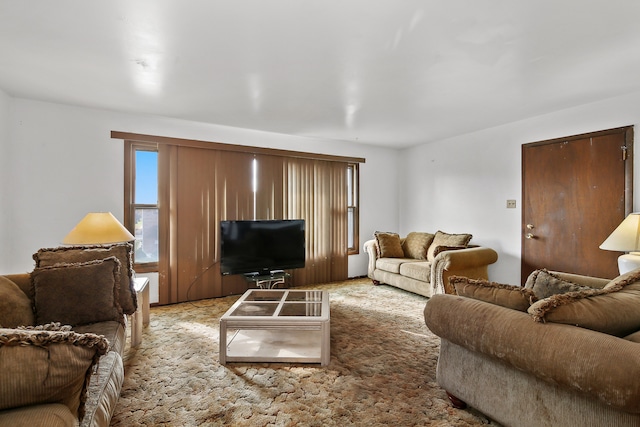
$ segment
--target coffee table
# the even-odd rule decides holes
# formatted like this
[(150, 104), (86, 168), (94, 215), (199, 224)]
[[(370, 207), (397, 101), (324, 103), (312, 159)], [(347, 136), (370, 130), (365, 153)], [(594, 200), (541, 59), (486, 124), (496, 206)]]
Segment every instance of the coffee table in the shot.
[(319, 363), (324, 366), (329, 365), (330, 355), (330, 313), (328, 292), (320, 290), (278, 290), (250, 289), (244, 293), (220, 319), (219, 362), (224, 365), (228, 362), (276, 362), (299, 363)]

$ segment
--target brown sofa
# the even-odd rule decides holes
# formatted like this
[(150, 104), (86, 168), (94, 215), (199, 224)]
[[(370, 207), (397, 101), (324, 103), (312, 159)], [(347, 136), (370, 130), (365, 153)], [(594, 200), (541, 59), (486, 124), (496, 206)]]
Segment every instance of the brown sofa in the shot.
[(453, 277), (451, 281), (458, 295), (436, 295), (427, 302), (424, 312), (426, 326), (442, 339), (436, 375), (438, 383), (446, 390), (455, 406), (463, 407), (467, 404), (506, 426), (640, 426), (640, 282), (640, 270), (609, 280), (542, 270), (533, 273), (523, 288)]
[(136, 308), (137, 303), (132, 285), (131, 244), (102, 247), (66, 247), (40, 250), (34, 257), (37, 266), (32, 273), (0, 276), (0, 369), (3, 373), (3, 379), (0, 383), (0, 425), (23, 426), (108, 426), (120, 393), (124, 379), (122, 356), (125, 350), (126, 334), (126, 315)]
[(365, 242), (364, 249), (368, 255), (368, 276), (376, 284), (386, 284), (428, 297), (442, 293), (453, 293), (448, 284), (449, 277), (454, 275), (488, 279), (488, 265), (495, 263), (499, 256), (493, 249), (468, 244), (472, 236), (468, 234), (451, 234), (438, 231), (434, 234), (419, 232), (412, 232), (402, 239), (397, 233), (375, 233), (374, 239)]

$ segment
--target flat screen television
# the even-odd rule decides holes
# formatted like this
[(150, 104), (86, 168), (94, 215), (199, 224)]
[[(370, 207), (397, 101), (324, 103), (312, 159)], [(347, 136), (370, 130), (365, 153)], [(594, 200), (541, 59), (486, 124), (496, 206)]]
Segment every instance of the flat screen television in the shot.
[(220, 225), (221, 257), (221, 271), (222, 275), (245, 274), (269, 274), (274, 271), (289, 269), (302, 268), (305, 264), (305, 220), (294, 219), (296, 220), (249, 220), (221, 221)]

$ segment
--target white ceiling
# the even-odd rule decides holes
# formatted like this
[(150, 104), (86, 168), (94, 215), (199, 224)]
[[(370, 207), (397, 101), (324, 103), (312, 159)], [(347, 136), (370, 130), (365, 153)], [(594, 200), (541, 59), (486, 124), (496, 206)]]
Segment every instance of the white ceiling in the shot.
[(405, 147), (474, 131), (635, 91), (640, 90), (640, 0), (132, 0), (0, 0), (0, 88), (13, 96), (129, 112), (137, 112), (303, 136), (353, 141), (392, 147)]

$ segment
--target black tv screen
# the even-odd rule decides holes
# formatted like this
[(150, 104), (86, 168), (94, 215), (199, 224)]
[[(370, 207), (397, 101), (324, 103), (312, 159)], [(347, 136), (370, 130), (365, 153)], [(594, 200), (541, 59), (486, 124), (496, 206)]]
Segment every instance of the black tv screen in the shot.
[(305, 220), (238, 220), (236, 221), (221, 221), (220, 225), (221, 255), (221, 271), (222, 275), (243, 274), (268, 274), (273, 271), (305, 267)]

